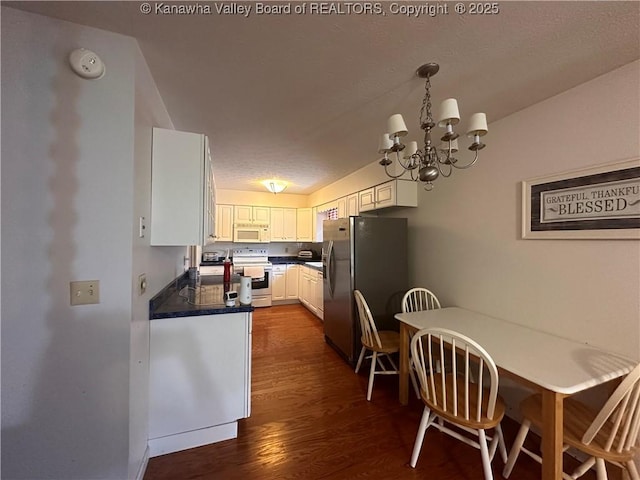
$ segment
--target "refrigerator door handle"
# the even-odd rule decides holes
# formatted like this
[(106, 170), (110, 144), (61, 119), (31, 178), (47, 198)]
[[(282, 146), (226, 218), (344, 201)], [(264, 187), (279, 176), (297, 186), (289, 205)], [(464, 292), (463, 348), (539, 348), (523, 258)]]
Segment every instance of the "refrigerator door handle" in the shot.
[(334, 244), (333, 240), (329, 241), (327, 256), (327, 278), (329, 290), (332, 299), (334, 297), (335, 287), (335, 281), (332, 268), (333, 266), (333, 258), (334, 254), (333, 249)]

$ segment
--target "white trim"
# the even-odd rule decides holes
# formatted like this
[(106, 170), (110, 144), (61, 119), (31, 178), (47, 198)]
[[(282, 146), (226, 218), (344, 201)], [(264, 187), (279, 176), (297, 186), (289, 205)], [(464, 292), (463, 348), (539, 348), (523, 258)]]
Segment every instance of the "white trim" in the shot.
[(149, 457), (149, 446), (146, 447), (138, 472), (136, 476), (136, 480), (143, 480), (146, 469), (148, 465)]
[(149, 455), (151, 458), (162, 455), (200, 446), (230, 439), (237, 438), (237, 422), (231, 422), (231, 423), (210, 427), (154, 439), (149, 439)]

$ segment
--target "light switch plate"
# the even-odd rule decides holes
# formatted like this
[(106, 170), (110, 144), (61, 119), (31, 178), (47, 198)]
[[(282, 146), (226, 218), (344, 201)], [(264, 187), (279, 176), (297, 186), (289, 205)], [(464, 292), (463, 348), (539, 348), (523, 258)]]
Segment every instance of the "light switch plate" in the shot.
[(72, 306), (76, 305), (97, 304), (100, 302), (99, 293), (99, 280), (92, 280), (88, 281), (78, 281), (70, 282), (70, 303)]

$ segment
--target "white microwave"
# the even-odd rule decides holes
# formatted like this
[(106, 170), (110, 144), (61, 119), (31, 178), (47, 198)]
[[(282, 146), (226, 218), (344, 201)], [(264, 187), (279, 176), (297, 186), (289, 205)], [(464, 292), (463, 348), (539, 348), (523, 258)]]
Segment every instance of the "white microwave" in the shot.
[(245, 243), (270, 243), (270, 236), (269, 225), (265, 224), (234, 224), (234, 242)]

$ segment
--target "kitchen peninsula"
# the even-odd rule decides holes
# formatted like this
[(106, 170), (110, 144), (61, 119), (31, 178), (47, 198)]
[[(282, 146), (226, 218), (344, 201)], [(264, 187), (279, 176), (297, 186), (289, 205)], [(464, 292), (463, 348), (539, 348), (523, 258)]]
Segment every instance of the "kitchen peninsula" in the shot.
[[(251, 356), (252, 306), (237, 305), (226, 307), (223, 297), (225, 289), (221, 277), (203, 277), (202, 282), (189, 279), (186, 272), (150, 300), (150, 351), (149, 448), (151, 457), (237, 437), (238, 420), (250, 416)], [(235, 274), (227, 288), (237, 290), (239, 277)]]

